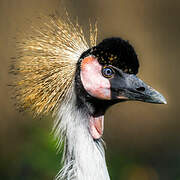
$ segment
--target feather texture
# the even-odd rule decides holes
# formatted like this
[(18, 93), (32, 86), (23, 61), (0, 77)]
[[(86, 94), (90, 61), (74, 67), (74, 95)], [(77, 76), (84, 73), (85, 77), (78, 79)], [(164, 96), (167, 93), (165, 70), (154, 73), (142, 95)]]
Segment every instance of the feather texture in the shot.
[[(55, 178), (58, 180), (99, 180), (97, 179), (109, 180), (109, 177), (106, 165), (103, 144), (101, 139), (96, 141), (95, 142), (89, 132), (89, 116), (76, 108), (76, 97), (74, 87), (74, 78), (76, 69), (76, 65), (82, 53), (91, 47), (96, 45), (97, 35), (97, 22), (94, 25), (90, 24), (89, 39), (88, 41), (86, 39), (82, 29), (77, 22), (74, 25), (70, 20), (68, 14), (65, 20), (60, 19), (55, 16), (43, 16), (38, 19), (38, 23), (32, 23), (32, 28), (27, 32), (23, 36), (17, 43), (17, 48), (18, 56), (16, 57), (12, 71), (15, 76), (15, 80), (14, 84), (15, 90), (15, 97), (18, 103), (18, 107), (24, 110), (29, 109), (33, 112), (35, 116), (46, 114), (52, 112), (54, 116), (54, 121), (53, 132), (58, 143), (57, 145), (58, 149), (64, 142), (64, 158), (62, 159), (63, 167)], [(89, 46), (87, 42), (91, 42)]]
[(56, 177), (56, 180), (100, 180), (98, 179), (105, 180), (110, 180), (106, 165), (104, 149), (103, 144), (103, 140), (99, 139), (95, 141), (94, 140), (89, 132), (89, 115), (77, 109), (77, 106), (75, 106), (76, 101), (76, 97), (73, 86), (68, 93), (68, 97), (63, 102), (55, 119), (54, 128), (54, 134), (58, 141), (58, 148), (64, 141), (64, 156), (62, 160), (63, 167), (60, 171)]
[(15, 80), (16, 79), (14, 84), (15, 88), (15, 97), (17, 100), (19, 108), (24, 110), (29, 109), (36, 115), (45, 114), (51, 112), (56, 113), (61, 103), (67, 94), (68, 89), (70, 88), (73, 80), (77, 62), (82, 53), (87, 50), (90, 46), (94, 46), (96, 44), (97, 34), (97, 23), (93, 27), (90, 23), (90, 31), (89, 40), (91, 45), (88, 45), (87, 40), (86, 40), (82, 29), (77, 22), (73, 25), (67, 13), (67, 15), (64, 20), (61, 19), (56, 16), (41, 16), (35, 23), (31, 23), (31, 28), (26, 32), (21, 34), (21, 39), (18, 40), (17, 45), (17, 49), (18, 55), (15, 61), (13, 71), (15, 75), (16, 73)]

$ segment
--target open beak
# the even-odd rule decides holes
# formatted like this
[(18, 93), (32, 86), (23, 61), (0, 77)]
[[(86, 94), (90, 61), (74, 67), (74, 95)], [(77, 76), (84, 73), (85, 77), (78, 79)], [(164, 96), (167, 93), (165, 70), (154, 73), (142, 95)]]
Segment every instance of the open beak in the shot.
[(166, 100), (163, 96), (162, 94), (155, 90), (151, 87), (146, 84), (134, 74), (129, 74), (121, 72), (121, 73), (117, 75), (112, 79), (110, 81), (111, 85), (112, 99), (129, 100), (143, 101), (145, 102), (161, 104), (167, 104)]

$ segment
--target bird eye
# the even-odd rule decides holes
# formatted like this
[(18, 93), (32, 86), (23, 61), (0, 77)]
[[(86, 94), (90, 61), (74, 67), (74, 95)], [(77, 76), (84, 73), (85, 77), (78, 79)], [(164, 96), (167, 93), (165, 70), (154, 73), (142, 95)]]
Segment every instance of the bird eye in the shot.
[(105, 66), (102, 70), (102, 72), (103, 76), (107, 78), (111, 78), (113, 76), (114, 72), (114, 70), (110, 67)]

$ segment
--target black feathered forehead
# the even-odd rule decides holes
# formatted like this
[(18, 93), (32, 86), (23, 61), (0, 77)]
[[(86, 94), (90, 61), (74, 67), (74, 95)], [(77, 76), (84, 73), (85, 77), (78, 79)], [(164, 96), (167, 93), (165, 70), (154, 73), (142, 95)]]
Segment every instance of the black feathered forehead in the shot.
[(111, 65), (116, 67), (127, 73), (132, 74), (137, 74), (138, 72), (139, 64), (137, 56), (134, 49), (129, 43), (129, 42), (124, 40), (120, 38), (107, 38), (109, 39), (105, 39), (100, 43), (96, 46), (91, 49), (89, 53), (93, 55), (98, 58), (99, 63), (103, 65)]

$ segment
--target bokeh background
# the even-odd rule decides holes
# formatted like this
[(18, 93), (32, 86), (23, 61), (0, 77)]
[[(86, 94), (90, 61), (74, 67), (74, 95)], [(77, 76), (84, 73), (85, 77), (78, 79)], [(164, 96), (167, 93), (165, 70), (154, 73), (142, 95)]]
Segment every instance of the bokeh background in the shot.
[(98, 42), (107, 37), (115, 36), (119, 36), (129, 40), (135, 47), (140, 60), (140, 65), (139, 77), (159, 91), (166, 97), (168, 104), (164, 105), (147, 104), (139, 102), (128, 102), (115, 105), (107, 111), (105, 119), (105, 129), (104, 138), (107, 144), (106, 156), (111, 178), (114, 180), (180, 180), (180, 111), (179, 107), (180, 103), (180, 73), (179, 69), (180, 65), (180, 0), (136, 0), (132, 1), (122, 0), (66, 0), (62, 1), (56, 0), (0, 0), (0, 179), (7, 180), (46, 180), (53, 179), (54, 175), (58, 172), (60, 165), (61, 154), (56, 154), (55, 143), (51, 134), (52, 121), (49, 117), (41, 119), (33, 119), (30, 115), (22, 114), (17, 112), (10, 97), (11, 91), (8, 85), (11, 79), (8, 70), (11, 63), (11, 57), (16, 55), (15, 48), (15, 39), (17, 32), (27, 25), (28, 19), (32, 20), (40, 14), (51, 14), (55, 11), (63, 13), (65, 6), (72, 17), (78, 17), (80, 23), (86, 31), (88, 29), (89, 17), (93, 20), (97, 19), (99, 29)]

